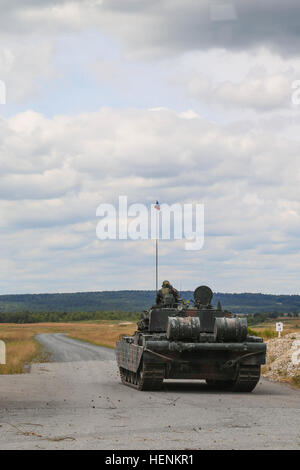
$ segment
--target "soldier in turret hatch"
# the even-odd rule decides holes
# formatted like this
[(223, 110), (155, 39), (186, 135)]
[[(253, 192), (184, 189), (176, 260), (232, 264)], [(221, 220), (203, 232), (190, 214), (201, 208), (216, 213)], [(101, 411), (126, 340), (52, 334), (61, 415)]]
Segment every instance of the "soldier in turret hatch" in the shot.
[(162, 288), (158, 291), (156, 298), (156, 304), (158, 305), (162, 305), (171, 306), (174, 304), (178, 303), (180, 298), (179, 295), (178, 291), (171, 285), (169, 281), (165, 280), (162, 284)]

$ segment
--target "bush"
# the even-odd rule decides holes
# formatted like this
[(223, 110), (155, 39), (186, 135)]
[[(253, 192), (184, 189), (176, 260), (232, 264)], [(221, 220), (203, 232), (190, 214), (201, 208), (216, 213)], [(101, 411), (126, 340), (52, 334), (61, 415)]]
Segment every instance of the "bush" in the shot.
[(254, 330), (250, 328), (248, 328), (248, 334), (260, 337), (267, 339), (271, 339), (277, 337), (277, 332), (272, 329), (268, 328), (263, 330)]
[(277, 332), (269, 328), (267, 329), (262, 330), (260, 334), (258, 335), (264, 338), (270, 339), (273, 338), (277, 337)]
[(260, 336), (258, 332), (250, 328), (248, 328), (248, 334), (252, 336)]
[(292, 380), (292, 384), (298, 387), (300, 387), (300, 375), (297, 375), (293, 377)]

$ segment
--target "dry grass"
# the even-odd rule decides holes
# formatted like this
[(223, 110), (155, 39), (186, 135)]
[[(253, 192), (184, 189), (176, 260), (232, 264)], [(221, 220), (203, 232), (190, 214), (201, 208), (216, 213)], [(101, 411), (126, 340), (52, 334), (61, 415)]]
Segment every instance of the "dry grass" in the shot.
[(123, 325), (116, 321), (100, 321), (98, 322), (51, 323), (29, 324), (0, 324), (0, 339), (6, 343), (6, 353), (7, 365), (0, 365), (0, 374), (8, 374), (21, 373), (25, 372), (24, 366), (33, 362), (46, 362), (47, 356), (40, 345), (35, 339), (35, 334), (50, 333), (64, 333), (73, 338), (87, 341), (94, 344), (113, 348), (120, 334), (132, 334), (136, 327), (135, 323)]
[(267, 340), (273, 338), (275, 338), (279, 335), (276, 331), (276, 322), (282, 322), (284, 326), (283, 332), (282, 332), (281, 336), (291, 333), (300, 332), (300, 318), (296, 318), (282, 317), (284, 318), (279, 318), (275, 320), (271, 320), (258, 325), (252, 326), (251, 324), (251, 334), (256, 334), (262, 337)]
[(96, 345), (109, 347), (114, 348), (116, 342), (122, 334), (133, 334), (136, 329), (136, 323), (132, 323), (125, 325), (121, 324), (118, 322), (112, 323), (106, 322), (102, 322), (100, 326), (99, 322), (97, 325), (93, 324), (84, 324), (84, 328), (77, 324), (73, 323), (71, 329), (69, 325), (67, 329), (68, 330), (67, 334), (71, 337), (77, 339), (84, 340)]

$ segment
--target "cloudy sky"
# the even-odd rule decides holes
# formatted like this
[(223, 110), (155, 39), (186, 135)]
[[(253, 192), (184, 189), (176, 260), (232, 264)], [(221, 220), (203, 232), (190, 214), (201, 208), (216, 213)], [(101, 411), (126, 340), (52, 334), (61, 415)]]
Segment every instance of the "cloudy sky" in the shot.
[(116, 0), (1, 0), (0, 31), (0, 80), (6, 87), (6, 104), (0, 104), (0, 247), (1, 253), (0, 294), (13, 293), (64, 292), (121, 289), (151, 289), (155, 287), (154, 268), (155, 244), (151, 241), (100, 241), (96, 235), (96, 210), (100, 203), (117, 203), (119, 195), (127, 195), (129, 203), (151, 204), (157, 199), (162, 203), (203, 203), (205, 207), (205, 241), (202, 251), (185, 251), (183, 241), (163, 241), (160, 245), (160, 279), (169, 278), (177, 288), (192, 289), (201, 284), (208, 284), (216, 291), (231, 292), (300, 293), (300, 105), (292, 101), (295, 83), (300, 79), (300, 0)]

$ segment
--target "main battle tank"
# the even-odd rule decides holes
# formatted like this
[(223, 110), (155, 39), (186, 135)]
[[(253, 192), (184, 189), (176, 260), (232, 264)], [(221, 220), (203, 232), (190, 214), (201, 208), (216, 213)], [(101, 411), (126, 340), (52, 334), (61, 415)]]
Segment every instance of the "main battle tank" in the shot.
[(148, 311), (142, 314), (142, 318), (138, 323), (138, 329), (133, 336), (124, 336), (116, 343), (116, 356), (122, 382), (138, 390), (161, 390), (164, 379), (204, 379), (211, 388), (222, 390), (228, 390), (236, 392), (251, 392), (258, 383), (260, 376), (260, 366), (266, 362), (266, 345), (261, 338), (248, 335), (247, 319), (238, 317), (222, 309), (219, 301), (216, 309), (212, 307), (211, 302), (213, 294), (210, 288), (206, 286), (200, 286), (194, 291), (193, 307), (180, 300), (177, 304), (155, 305)]

